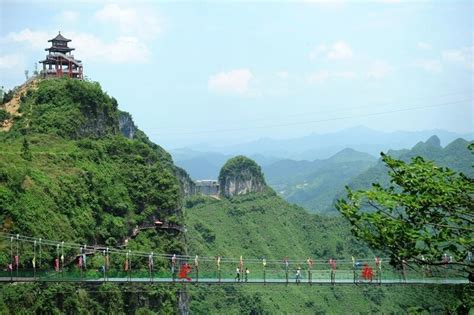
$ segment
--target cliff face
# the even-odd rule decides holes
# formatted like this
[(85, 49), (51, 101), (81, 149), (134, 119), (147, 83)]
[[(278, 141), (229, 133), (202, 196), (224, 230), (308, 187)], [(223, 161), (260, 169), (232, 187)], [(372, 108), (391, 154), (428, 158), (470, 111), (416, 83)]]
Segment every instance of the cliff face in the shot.
[(185, 170), (179, 167), (175, 167), (175, 175), (179, 182), (181, 195), (185, 197), (191, 196), (196, 194), (196, 185)]
[(227, 161), (220, 171), (219, 180), (219, 184), (220, 194), (226, 197), (230, 197), (249, 193), (262, 191), (266, 186), (263, 174), (259, 165), (252, 160), (244, 156), (237, 156)]
[(137, 129), (130, 114), (126, 112), (119, 112), (119, 119), (118, 124), (119, 122), (119, 128), (122, 135), (130, 139), (133, 139), (135, 135)]

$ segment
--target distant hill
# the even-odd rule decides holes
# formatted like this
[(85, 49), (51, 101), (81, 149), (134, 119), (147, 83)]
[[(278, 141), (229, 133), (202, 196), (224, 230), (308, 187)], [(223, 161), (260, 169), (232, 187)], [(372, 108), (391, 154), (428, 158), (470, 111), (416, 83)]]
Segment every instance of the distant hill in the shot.
[[(473, 154), (468, 149), (468, 145), (474, 142), (458, 138), (443, 148), (438, 136), (433, 136), (424, 142), (419, 142), (410, 150), (389, 150), (387, 154), (407, 162), (412, 158), (417, 156), (421, 156), (426, 159), (434, 161), (437, 165), (450, 168), (455, 171), (463, 173), (469, 177), (474, 179)], [(383, 185), (387, 185), (391, 182), (387, 173), (388, 171), (380, 159), (377, 164), (368, 169), (348, 182), (348, 186), (355, 190), (362, 189), (366, 189), (371, 187), (372, 183), (379, 183)], [(341, 189), (336, 195), (335, 200), (345, 195), (344, 189)], [(337, 210), (332, 208), (334, 212)]]
[(274, 188), (278, 193), (288, 201), (305, 207), (311, 212), (325, 212), (331, 207), (336, 192), (340, 191), (349, 181), (375, 164), (377, 159), (371, 155), (351, 149), (347, 148), (327, 159), (311, 161), (282, 160), (267, 166), (263, 168), (265, 175), (270, 186)]
[[(214, 152), (201, 152), (187, 148), (173, 149), (170, 152), (176, 165), (186, 170), (189, 175), (194, 179), (217, 179), (220, 170), (227, 160), (235, 156), (236, 154), (231, 155)], [(266, 156), (259, 154), (248, 156), (261, 165), (267, 165), (278, 160), (278, 159), (270, 156)]]
[[(413, 147), (417, 142), (423, 141), (435, 133), (439, 138), (443, 146), (459, 138), (463, 138), (467, 140), (474, 140), (474, 133), (460, 134), (443, 130), (407, 131), (384, 132), (371, 129), (361, 126), (351, 128), (331, 133), (321, 134), (313, 134), (297, 138), (281, 139), (264, 138), (249, 142), (236, 145), (216, 147), (208, 147), (208, 151), (218, 152), (222, 154), (231, 155), (243, 154), (251, 157), (256, 154), (275, 157), (282, 159), (305, 160), (325, 159), (348, 147), (358, 151), (365, 152), (373, 155), (378, 156), (380, 152), (385, 152), (391, 149), (394, 150)], [(201, 147), (192, 147), (193, 150), (199, 151)]]

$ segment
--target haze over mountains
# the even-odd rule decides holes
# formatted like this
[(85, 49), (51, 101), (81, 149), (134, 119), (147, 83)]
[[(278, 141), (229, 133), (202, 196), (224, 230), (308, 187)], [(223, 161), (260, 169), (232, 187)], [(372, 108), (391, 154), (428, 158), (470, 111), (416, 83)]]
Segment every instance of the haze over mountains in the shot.
[[(304, 207), (310, 212), (337, 214), (334, 205), (336, 199), (343, 196), (346, 184), (355, 189), (365, 189), (370, 187), (373, 181), (388, 184), (389, 180), (386, 168), (378, 158), (380, 152), (385, 152), (397, 158), (407, 161), (417, 155), (434, 161), (439, 165), (448, 167), (472, 177), (472, 156), (467, 147), (474, 134), (462, 135), (441, 130), (414, 132), (397, 132), (389, 133), (379, 132), (362, 127), (358, 127), (336, 133), (321, 135), (312, 135), (300, 138), (284, 140), (265, 139), (233, 147), (221, 148), (219, 152), (201, 152), (188, 148), (173, 150), (172, 154), (177, 165), (184, 168), (193, 179), (216, 179), (221, 166), (240, 148), (240, 153), (246, 154), (262, 167), (267, 183), (282, 197), (288, 201)], [(312, 159), (304, 159), (312, 155)]]
[(347, 148), (370, 154), (377, 158), (380, 152), (386, 152), (390, 150), (408, 149), (434, 135), (440, 139), (440, 143), (444, 146), (458, 138), (469, 140), (474, 139), (474, 133), (460, 134), (443, 130), (409, 131), (383, 132), (361, 126), (327, 134), (313, 134), (299, 138), (285, 139), (277, 139), (265, 138), (237, 145), (227, 146), (202, 145), (169, 150), (178, 166), (183, 167), (190, 174), (193, 179), (200, 179), (217, 178), (218, 172), (227, 159), (233, 156), (241, 154), (248, 156), (264, 167), (282, 159), (301, 160), (313, 161), (317, 159), (326, 159)]

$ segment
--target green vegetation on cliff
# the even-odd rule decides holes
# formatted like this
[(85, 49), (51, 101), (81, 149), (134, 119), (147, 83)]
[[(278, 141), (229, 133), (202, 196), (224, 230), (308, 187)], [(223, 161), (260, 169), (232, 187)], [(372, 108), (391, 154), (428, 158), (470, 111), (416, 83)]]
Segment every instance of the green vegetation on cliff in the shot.
[(237, 156), (228, 160), (221, 169), (219, 176), (219, 181), (221, 181), (228, 177), (234, 178), (240, 180), (248, 180), (253, 178), (262, 183), (266, 183), (260, 166), (252, 160), (244, 156)]
[(346, 258), (352, 255), (363, 256), (368, 254), (367, 248), (353, 238), (350, 233), (349, 227), (342, 218), (326, 218), (309, 214), (301, 207), (289, 204), (274, 193), (270, 188), (262, 192), (247, 194), (219, 200), (198, 196), (190, 198), (186, 201), (185, 218), (188, 230), (188, 246), (190, 253), (195, 253), (236, 257), (243, 255), (244, 257), (259, 258), (264, 256), (268, 259), (275, 259), (282, 260), (286, 255), (291, 259), (305, 259), (310, 256), (317, 257), (325, 257)]
[[(277, 195), (273, 190), (267, 187), (264, 191), (225, 198), (218, 200), (202, 196), (195, 196), (185, 200), (185, 219), (188, 230), (187, 237), (189, 252), (200, 256), (234, 258), (234, 264), (223, 264), (221, 270), (223, 278), (233, 278), (238, 263), (236, 259), (242, 255), (246, 266), (250, 269), (250, 278), (263, 278), (262, 257), (268, 260), (266, 271), (267, 278), (284, 278), (282, 262), (286, 255), (290, 261), (290, 281), (295, 282), (294, 273), (298, 265), (306, 270), (305, 259), (311, 257), (316, 261), (313, 277), (328, 275), (327, 259), (332, 256), (338, 260), (338, 268), (350, 270), (350, 256), (372, 258), (375, 254), (367, 246), (352, 236), (348, 222), (341, 216), (326, 216), (307, 213), (303, 208), (290, 204)], [(287, 286), (244, 284), (236, 286), (190, 288), (190, 308), (192, 312), (211, 314), (281, 314), (388, 313), (426, 312), (439, 313), (466, 312), (474, 302), (469, 298), (470, 290), (469, 286), (429, 286), (419, 287), (402, 285), (391, 287), (369, 285), (337, 286), (333, 287), (316, 285), (310, 286), (304, 282), (308, 279), (304, 270), (302, 284), (296, 287), (293, 283)], [(391, 273), (389, 265), (385, 264), (384, 273)], [(340, 269), (337, 277), (348, 277)], [(211, 270), (216, 267), (212, 263), (207, 267)]]
[(231, 197), (235, 195), (245, 194), (251, 192), (259, 192), (264, 190), (266, 186), (265, 180), (260, 166), (254, 161), (244, 156), (236, 156), (236, 157), (229, 159), (224, 165), (220, 171), (219, 178), (219, 186), (220, 194), (227, 197)]
[[(98, 83), (66, 79), (49, 79), (38, 82), (36, 89), (32, 87), (21, 98), (21, 117), (17, 117), (11, 130), (0, 134), (0, 219), (3, 231), (54, 240), (86, 244), (95, 244), (113, 247), (124, 245), (126, 238), (131, 238), (127, 246), (131, 249), (161, 252), (185, 252), (184, 239), (180, 233), (161, 230), (146, 230), (132, 238), (132, 230), (139, 225), (152, 222), (155, 217), (163, 221), (182, 223), (180, 187), (170, 155), (149, 140), (141, 131), (137, 130), (131, 140), (120, 133), (117, 102), (102, 91)], [(37, 264), (37, 268), (52, 268), (54, 249), (44, 248), (42, 265)], [(23, 248), (19, 263), (22, 268), (31, 268), (31, 248)], [(9, 253), (4, 249), (0, 254), (0, 266), (5, 267), (10, 260)], [(72, 261), (77, 253), (66, 251), (66, 261)], [(41, 294), (32, 287), (29, 295), (40, 298)], [(15, 309), (13, 299), (4, 300), (10, 309)], [(101, 262), (91, 259), (90, 268), (97, 268)], [(122, 261), (112, 260), (113, 268), (121, 268)], [(1, 290), (6, 293), (16, 289), (3, 286)], [(168, 267), (157, 263), (156, 269)], [(29, 289), (18, 286), (18, 292)], [(73, 309), (72, 313), (81, 312), (79, 308)], [(74, 268), (73, 263), (65, 268)]]
[[(290, 282), (294, 282), (294, 271), (299, 261), (304, 271), (306, 266), (301, 261), (309, 257), (316, 259), (325, 259), (332, 256), (338, 259), (350, 258), (351, 254), (357, 257), (372, 257), (372, 253), (366, 245), (357, 240), (351, 235), (349, 226), (344, 218), (335, 216), (322, 216), (308, 213), (301, 207), (289, 204), (269, 189), (263, 192), (248, 194), (220, 200), (199, 196), (188, 198), (185, 203), (185, 218), (188, 230), (187, 236), (190, 253), (202, 256), (217, 256), (237, 258), (242, 255), (244, 260), (265, 258), (269, 261), (274, 260), (282, 261), (285, 256), (289, 257), (291, 264)], [(303, 273), (303, 281), (301, 286), (268, 286), (249, 284), (234, 286), (189, 288), (190, 311), (199, 314), (333, 314), (356, 313), (397, 313), (418, 312), (447, 313), (466, 309), (468, 305), (469, 288), (460, 286), (404, 286), (382, 287), (371, 285), (329, 287), (317, 285), (309, 286), (305, 283), (307, 274)], [(262, 278), (262, 270), (261, 263), (247, 263), (251, 278)], [(235, 265), (222, 265), (222, 277), (235, 277)], [(267, 277), (282, 277), (283, 271), (273, 273), (274, 265), (270, 262)], [(316, 262), (315, 269), (327, 270), (327, 263)], [(341, 266), (351, 264), (346, 261), (337, 263)]]

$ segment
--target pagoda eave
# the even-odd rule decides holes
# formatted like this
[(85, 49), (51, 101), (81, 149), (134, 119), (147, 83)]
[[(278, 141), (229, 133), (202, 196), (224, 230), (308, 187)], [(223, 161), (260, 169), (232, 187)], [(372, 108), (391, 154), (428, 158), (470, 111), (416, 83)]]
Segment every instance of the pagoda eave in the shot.
[(45, 51), (60, 51), (69, 52), (76, 49), (74, 48), (61, 48), (56, 46), (56, 47), (45, 48)]

